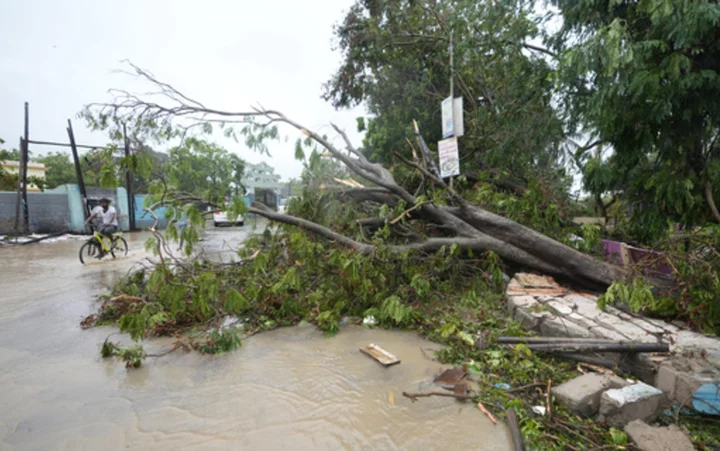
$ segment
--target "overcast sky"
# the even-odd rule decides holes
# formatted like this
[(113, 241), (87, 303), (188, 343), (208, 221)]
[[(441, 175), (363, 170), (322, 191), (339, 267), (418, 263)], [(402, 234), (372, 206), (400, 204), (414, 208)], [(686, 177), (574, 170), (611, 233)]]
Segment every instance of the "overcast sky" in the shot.
[[(127, 59), (210, 107), (219, 109), (242, 110), (259, 103), (266, 107), (280, 110), (299, 122), (329, 134), (328, 124), (331, 120), (346, 129), (357, 145), (361, 139), (355, 128), (355, 118), (365, 113), (360, 108), (350, 111), (336, 111), (320, 98), (321, 86), (339, 66), (340, 54), (331, 50), (333, 25), (342, 19), (354, 0), (314, 0), (303, 2), (292, 0), (128, 0), (121, 2), (90, 0), (4, 0), (0, 10), (0, 137), (7, 141), (6, 146), (15, 147), (22, 130), (24, 101), (30, 102), (30, 139), (67, 142), (66, 119), (73, 118), (78, 142), (103, 145), (107, 140), (103, 134), (89, 132), (75, 116), (86, 103), (111, 100), (107, 93), (108, 88), (142, 89), (129, 76), (112, 72), (124, 67), (121, 61)], [(284, 179), (299, 176), (302, 165), (293, 159), (293, 139), (287, 144), (278, 144), (271, 148), (272, 158), (257, 155), (240, 144), (223, 142), (228, 149), (250, 162), (268, 161)], [(35, 155), (57, 149), (35, 146), (31, 148)]]

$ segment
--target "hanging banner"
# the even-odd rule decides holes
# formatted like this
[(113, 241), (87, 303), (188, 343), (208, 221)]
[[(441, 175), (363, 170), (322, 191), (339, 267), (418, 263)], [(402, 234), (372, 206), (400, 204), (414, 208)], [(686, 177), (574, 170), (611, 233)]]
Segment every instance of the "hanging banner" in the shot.
[(463, 99), (460, 97), (456, 98), (452, 101), (451, 97), (446, 97), (441, 104), (442, 126), (443, 139), (452, 136), (459, 137), (464, 135)]
[(444, 178), (455, 176), (460, 174), (460, 167), (458, 143), (456, 136), (451, 138), (445, 139), (438, 142), (438, 152), (439, 156), (441, 177)]

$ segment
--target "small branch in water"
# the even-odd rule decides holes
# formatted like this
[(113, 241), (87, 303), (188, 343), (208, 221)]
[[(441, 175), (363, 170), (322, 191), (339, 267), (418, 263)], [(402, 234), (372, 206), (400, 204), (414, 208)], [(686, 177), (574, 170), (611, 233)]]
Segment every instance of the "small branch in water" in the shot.
[(415, 393), (403, 392), (403, 396), (407, 397), (413, 402), (417, 401), (417, 398), (424, 397), (436, 396), (449, 397), (455, 398), (461, 400), (467, 400), (472, 399), (476, 397), (476, 395), (469, 395), (441, 392)]

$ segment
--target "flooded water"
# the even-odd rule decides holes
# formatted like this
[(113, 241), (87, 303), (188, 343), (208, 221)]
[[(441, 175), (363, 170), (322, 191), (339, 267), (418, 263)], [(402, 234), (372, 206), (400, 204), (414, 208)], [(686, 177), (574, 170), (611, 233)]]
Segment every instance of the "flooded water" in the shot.
[[(419, 391), (441, 368), (421, 352), (436, 346), (409, 333), (346, 327), (334, 338), (327, 338), (310, 326), (281, 329), (247, 339), (238, 351), (219, 356), (177, 352), (159, 359), (149, 359), (140, 370), (127, 371), (122, 363), (98, 358), (99, 345), (113, 329), (108, 327), (81, 331), (79, 320), (97, 308), (93, 296), (111, 285), (135, 263), (146, 257), (141, 245), (148, 234), (126, 234), (131, 250), (128, 258), (82, 266), (77, 259), (80, 240), (0, 248), (0, 449), (296, 449), (468, 449), (501, 450), (510, 449), (504, 425), (493, 425), (470, 403), (461, 403), (449, 398), (423, 398), (414, 404), (402, 396), (402, 391)], [(209, 230), (203, 243), (208, 253), (225, 260), (232, 255), (225, 243), (236, 246), (250, 228)], [(368, 343), (378, 344), (403, 359), (400, 364), (386, 369), (357, 350)], [(166, 341), (152, 340), (145, 345), (151, 351), (167, 345)]]

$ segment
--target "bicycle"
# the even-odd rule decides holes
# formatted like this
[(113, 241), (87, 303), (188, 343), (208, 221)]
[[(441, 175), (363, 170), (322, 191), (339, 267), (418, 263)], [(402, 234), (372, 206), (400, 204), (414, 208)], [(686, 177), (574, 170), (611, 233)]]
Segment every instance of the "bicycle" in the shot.
[(107, 244), (108, 238), (98, 232), (95, 227), (92, 227), (93, 233), (93, 237), (87, 240), (81, 247), (79, 251), (79, 258), (82, 265), (88, 260), (95, 258), (99, 260), (109, 253), (114, 258), (116, 258), (116, 254), (122, 256), (126, 256), (128, 252), (128, 246), (126, 241), (122, 236), (122, 231), (115, 232), (111, 236)]

